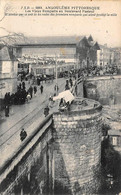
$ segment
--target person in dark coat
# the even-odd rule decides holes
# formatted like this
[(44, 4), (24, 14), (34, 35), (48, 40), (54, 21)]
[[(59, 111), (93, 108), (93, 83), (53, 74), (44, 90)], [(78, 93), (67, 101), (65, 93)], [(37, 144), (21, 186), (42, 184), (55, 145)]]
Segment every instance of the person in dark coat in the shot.
[(69, 85), (69, 81), (67, 79), (66, 81), (65, 90), (69, 90), (70, 89)]
[(4, 101), (5, 106), (6, 105), (10, 105), (11, 101), (11, 99), (10, 92), (9, 92), (5, 94)]
[(9, 117), (9, 106), (7, 104), (5, 107), (5, 116), (8, 117)]
[(11, 95), (11, 104), (14, 105), (15, 94), (13, 92)]
[(25, 86), (25, 82), (22, 82), (22, 89), (26, 90), (25, 89), (26, 87)]
[(45, 118), (49, 113), (49, 107), (47, 107), (49, 106), (45, 107), (44, 112)]
[(31, 99), (33, 94), (33, 90), (32, 86), (31, 87), (30, 85), (29, 92), (31, 96)]
[(21, 87), (21, 83), (19, 83), (19, 90), (20, 90), (22, 86)]
[(34, 87), (34, 95), (36, 96), (37, 91), (37, 87), (35, 85)]
[(58, 85), (55, 85), (54, 88), (55, 91), (58, 91), (59, 89)]
[(20, 140), (23, 141), (27, 136), (27, 134), (25, 130), (24, 129), (23, 127), (20, 133)]
[(70, 88), (68, 84), (65, 85), (65, 90), (69, 90)]
[(4, 99), (4, 104), (7, 105), (8, 105), (8, 93), (6, 93)]
[(73, 83), (71, 77), (69, 81), (71, 86), (72, 88)]
[(41, 95), (43, 92), (43, 85), (41, 85), (40, 89), (41, 91)]

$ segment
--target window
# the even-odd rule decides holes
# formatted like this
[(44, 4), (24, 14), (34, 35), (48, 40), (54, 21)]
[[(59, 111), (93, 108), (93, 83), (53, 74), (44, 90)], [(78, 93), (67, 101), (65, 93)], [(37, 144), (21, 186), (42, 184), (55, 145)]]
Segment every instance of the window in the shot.
[(113, 145), (117, 145), (117, 137), (112, 137), (112, 143)]

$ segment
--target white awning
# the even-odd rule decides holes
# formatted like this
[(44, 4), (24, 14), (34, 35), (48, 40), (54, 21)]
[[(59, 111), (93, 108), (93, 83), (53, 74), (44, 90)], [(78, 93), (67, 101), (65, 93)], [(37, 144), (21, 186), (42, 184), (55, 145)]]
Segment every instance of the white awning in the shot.
[(59, 94), (58, 96), (54, 97), (53, 98), (54, 101), (62, 98), (67, 102), (70, 102), (71, 103), (75, 98), (71, 92), (69, 91), (71, 90), (68, 90), (64, 91), (60, 93)]

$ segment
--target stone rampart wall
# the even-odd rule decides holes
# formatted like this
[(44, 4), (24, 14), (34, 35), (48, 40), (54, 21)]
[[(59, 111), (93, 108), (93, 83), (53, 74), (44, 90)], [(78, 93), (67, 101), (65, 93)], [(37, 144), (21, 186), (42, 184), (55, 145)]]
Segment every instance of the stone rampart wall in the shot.
[[(49, 169), (47, 164), (52, 160), (48, 159), (47, 158), (47, 154), (49, 150), (49, 143), (51, 142), (52, 136), (52, 131), (51, 127), (52, 121), (52, 116), (48, 116), (43, 122), (28, 139), (27, 138), (23, 144), (15, 154), (12, 159), (8, 160), (4, 166), (0, 169), (0, 182), (1, 180), (0, 189), (0, 193), (7, 195), (16, 194), (21, 194), (21, 193), (25, 194), (29, 192), (30, 194), (34, 193), (34, 190), (37, 190), (37, 193), (40, 192), (41, 184), (42, 182), (43, 187), (48, 185), (47, 184), (49, 176)], [(48, 158), (51, 158), (51, 154), (50, 157)]]
[(121, 102), (121, 76), (119, 75), (114, 76), (114, 75), (112, 76), (102, 76), (98, 77), (88, 78), (87, 79), (84, 83), (84, 97), (96, 100), (102, 103), (103, 104), (107, 104), (111, 105), (116, 104), (120, 104)]

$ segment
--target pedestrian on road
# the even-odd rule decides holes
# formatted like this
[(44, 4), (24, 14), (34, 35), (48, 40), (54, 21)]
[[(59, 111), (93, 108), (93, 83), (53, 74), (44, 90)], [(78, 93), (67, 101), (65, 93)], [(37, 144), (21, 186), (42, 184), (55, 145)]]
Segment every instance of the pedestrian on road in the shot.
[(77, 84), (75, 87), (75, 92), (77, 96)]
[(40, 89), (41, 91), (41, 95), (43, 92), (43, 85), (41, 85)]
[(30, 86), (29, 90), (28, 90), (31, 96), (31, 100), (32, 98), (33, 92), (33, 88), (34, 87)]
[(55, 91), (58, 91), (59, 89), (58, 85), (55, 85), (54, 88)]
[(37, 77), (37, 84), (39, 87), (40, 83), (40, 77)]
[(5, 108), (5, 116), (8, 117), (9, 117), (9, 105), (6, 105)]
[(46, 79), (47, 79), (46, 75), (44, 73), (44, 78), (46, 84)]
[(69, 81), (71, 86), (72, 88), (73, 83), (71, 77)]
[(66, 84), (65, 86), (65, 90), (69, 90), (70, 89), (69, 84)]
[(27, 101), (28, 103), (30, 99), (31, 101), (31, 96), (28, 92), (27, 97)]
[(49, 113), (49, 107), (47, 105), (44, 110), (44, 112), (45, 118)]
[(35, 85), (34, 87), (34, 95), (36, 96), (37, 91), (37, 87)]
[(22, 89), (26, 90), (25, 89), (26, 87), (25, 86), (25, 82), (23, 80), (22, 85)]
[(10, 105), (11, 101), (11, 99), (10, 92), (9, 92), (5, 94), (4, 101), (5, 105)]
[(7, 105), (9, 104), (8, 95), (8, 93), (6, 93), (4, 99), (4, 104)]
[(52, 109), (54, 102), (52, 96), (50, 96), (49, 99), (49, 107), (51, 107)]
[(25, 130), (24, 129), (23, 127), (20, 133), (20, 140), (23, 141), (27, 136), (27, 134)]
[(69, 81), (67, 79), (66, 81), (65, 90), (69, 90), (70, 89), (69, 85)]

